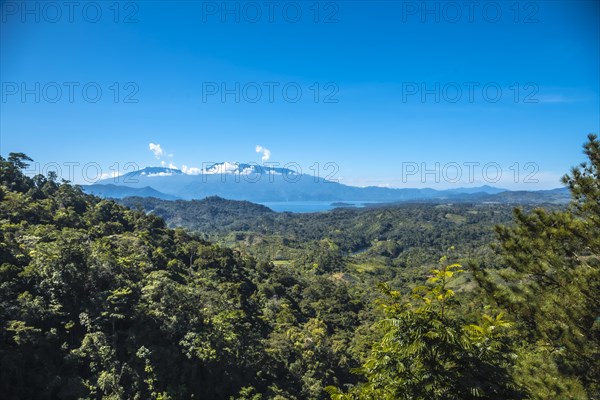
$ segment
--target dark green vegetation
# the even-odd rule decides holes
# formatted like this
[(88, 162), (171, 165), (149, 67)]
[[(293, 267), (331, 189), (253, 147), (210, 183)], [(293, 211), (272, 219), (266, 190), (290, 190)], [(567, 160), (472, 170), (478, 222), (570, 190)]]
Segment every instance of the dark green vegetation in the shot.
[(279, 214), (259, 205), (213, 198), (195, 202), (176, 202), (137, 198), (122, 200), (133, 209), (83, 193), (78, 187), (56, 182), (56, 176), (28, 178), (21, 173), (30, 159), (17, 152), (0, 161), (0, 391), (2, 399), (169, 399), (352, 399), (599, 399), (600, 367), (600, 143), (592, 135), (585, 149), (590, 162), (573, 170), (565, 179), (574, 199), (569, 207), (522, 208), (514, 213), (505, 205), (408, 205), (369, 209), (342, 209), (320, 214)]
[(165, 201), (153, 198), (130, 197), (119, 201), (126, 206), (160, 216), (172, 227), (182, 227), (201, 234), (207, 240), (237, 249), (261, 261), (290, 266), (295, 270), (314, 269), (319, 273), (343, 272), (350, 278), (361, 281), (370, 291), (379, 282), (384, 281), (399, 285), (407, 279), (421, 281), (426, 273), (451, 246), (455, 246), (455, 254), (463, 259), (475, 259), (489, 261), (494, 255), (489, 245), (494, 239), (493, 227), (497, 224), (509, 223), (512, 219), (512, 207), (504, 205), (466, 204), (445, 205), (427, 204), (408, 204), (382, 208), (337, 209), (329, 212), (310, 214), (276, 213), (263, 206), (213, 197), (198, 201)]

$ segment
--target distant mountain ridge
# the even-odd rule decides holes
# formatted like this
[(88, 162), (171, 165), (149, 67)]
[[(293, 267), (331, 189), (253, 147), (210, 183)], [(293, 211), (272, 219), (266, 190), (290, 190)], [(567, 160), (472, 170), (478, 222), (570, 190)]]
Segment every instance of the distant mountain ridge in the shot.
[(94, 184), (92, 185), (86, 185), (82, 186), (84, 192), (95, 195), (99, 197), (121, 199), (127, 197), (131, 197), (135, 196), (140, 197), (150, 197), (165, 200), (177, 200), (178, 197), (166, 194), (158, 191), (148, 186), (140, 188), (137, 188), (112, 184)]
[(568, 196), (563, 196), (563, 189), (557, 189), (557, 192), (539, 191), (511, 191), (487, 185), (475, 187), (440, 190), (429, 188), (410, 188), (354, 187), (304, 174), (285, 168), (269, 167), (251, 164), (222, 162), (209, 165), (201, 169), (189, 169), (183, 170), (164, 167), (149, 167), (114, 178), (102, 180), (93, 185), (84, 186), (84, 191), (104, 197), (122, 198), (131, 196), (152, 197), (168, 200), (180, 199), (189, 200), (217, 196), (227, 199), (255, 202), (322, 201), (338, 202), (351, 201), (379, 202), (385, 203), (412, 201), (460, 201), (519, 202), (521, 198), (534, 203), (542, 202), (546, 199), (560, 203), (568, 201)]

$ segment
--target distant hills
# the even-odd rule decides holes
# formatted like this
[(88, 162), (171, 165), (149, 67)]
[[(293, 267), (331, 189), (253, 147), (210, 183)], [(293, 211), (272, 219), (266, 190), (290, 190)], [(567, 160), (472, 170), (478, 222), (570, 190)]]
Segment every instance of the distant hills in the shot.
[(165, 200), (176, 200), (178, 197), (162, 193), (148, 186), (140, 188), (111, 184), (95, 184), (83, 186), (83, 188), (86, 193), (95, 195), (100, 197), (120, 199), (122, 198), (135, 196), (140, 197), (150, 197)]
[(165, 200), (184, 200), (201, 199), (213, 196), (234, 200), (243, 200), (258, 203), (264, 202), (309, 201), (327, 201), (331, 202), (358, 201), (388, 203), (414, 201), (529, 203), (555, 203), (559, 204), (568, 202), (569, 196), (567, 189), (559, 189), (539, 191), (508, 191), (504, 189), (490, 186), (437, 190), (429, 188), (418, 189), (412, 188), (353, 187), (304, 174), (298, 174), (290, 169), (265, 167), (257, 165), (224, 162), (211, 165), (202, 170), (196, 169), (185, 173), (178, 169), (159, 167), (149, 167), (114, 178), (102, 180), (93, 185), (82, 186), (85, 192), (103, 197), (119, 199), (132, 196), (145, 197), (152, 197)]
[(470, 196), (464, 196), (464, 200), (471, 201), (510, 204), (536, 204), (541, 203), (562, 204), (566, 204), (571, 200), (570, 191), (566, 188), (556, 188), (558, 189), (531, 191), (504, 191), (494, 194), (474, 194)]
[(121, 204), (131, 208), (143, 208), (146, 212), (151, 213), (165, 219), (172, 228), (180, 226), (189, 228), (208, 227), (212, 230), (218, 229), (241, 230), (246, 230), (250, 229), (249, 221), (276, 213), (265, 206), (245, 201), (226, 200), (216, 196), (212, 196), (201, 200), (188, 200), (167, 201), (156, 198), (139, 197), (135, 196), (116, 200)]

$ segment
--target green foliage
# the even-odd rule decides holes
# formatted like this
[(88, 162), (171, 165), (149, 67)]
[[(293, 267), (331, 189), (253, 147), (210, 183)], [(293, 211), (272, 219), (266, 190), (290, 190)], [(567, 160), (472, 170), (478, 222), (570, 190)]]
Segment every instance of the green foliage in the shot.
[(54, 176), (28, 178), (21, 172), (29, 159), (20, 153), (0, 160), (0, 327), (0, 388), (5, 399), (69, 398), (145, 399), (194, 398), (324, 398), (323, 386), (337, 383), (336, 376), (347, 377), (354, 364), (348, 344), (359, 321), (357, 315), (364, 305), (346, 281), (322, 275), (332, 261), (340, 259), (335, 245), (325, 240), (314, 249), (322, 268), (297, 271), (289, 265), (277, 267), (269, 262), (257, 262), (243, 253), (214, 245), (184, 231), (168, 229), (161, 218), (91, 196), (66, 183), (57, 183)]
[(459, 264), (447, 264), (443, 257), (440, 269), (432, 270), (425, 286), (415, 287), (409, 299), (404, 300), (402, 295), (385, 284), (379, 286), (386, 298), (380, 303), (385, 312), (385, 318), (376, 324), (376, 328), (381, 331), (381, 339), (373, 344), (370, 355), (359, 371), (366, 381), (344, 393), (335, 387), (327, 388), (333, 399), (474, 399), (478, 398), (499, 399), (513, 399), (524, 398), (524, 394), (510, 376), (515, 357), (510, 348), (511, 325), (501, 312), (494, 316), (484, 313), (478, 323), (468, 323), (460, 313), (460, 303), (455, 294), (448, 286), (454, 277), (464, 271)]
[[(455, 245), (467, 254), (485, 251), (493, 236), (492, 225), (511, 222), (512, 206), (478, 204), (402, 204), (385, 207), (369, 207), (353, 209), (338, 209), (325, 213), (294, 214), (290, 213), (274, 213), (265, 207), (246, 202), (231, 201), (212, 197), (199, 201), (169, 201), (150, 198), (129, 197), (118, 201), (130, 207), (137, 207), (164, 218), (170, 226), (181, 226), (193, 231), (201, 233), (214, 240), (229, 240), (228, 244), (248, 245), (249, 250), (271, 250), (269, 257), (275, 257), (278, 251), (287, 251), (297, 247), (303, 248), (300, 255), (309, 258), (316, 255), (321, 257), (366, 252), (371, 256), (383, 256), (400, 261), (407, 261), (407, 252), (418, 258), (415, 263), (430, 262), (434, 263), (448, 247)], [(272, 242), (264, 243), (266, 238), (280, 239), (278, 243)], [(456, 218), (461, 219), (460, 225), (455, 222)]]
[(575, 168), (562, 179), (572, 192), (573, 200), (568, 210), (549, 212), (541, 208), (528, 213), (515, 209), (515, 224), (511, 227), (497, 227), (499, 253), (504, 261), (504, 268), (498, 274), (488, 270), (479, 270), (477, 276), (493, 299), (517, 318), (522, 334), (522, 344), (518, 380), (532, 389), (533, 399), (557, 398), (600, 398), (600, 281), (600, 143), (595, 135), (591, 135), (583, 148), (590, 161)]
[[(29, 158), (21, 154), (11, 154), (8, 160), (0, 160), (3, 198), (0, 207), (0, 302), (0, 341), (0, 386), (5, 399), (49, 398), (185, 398), (194, 393), (203, 393), (206, 398), (226, 398), (245, 385), (265, 386), (264, 379), (256, 376), (262, 362), (260, 341), (266, 325), (258, 316), (257, 306), (251, 298), (258, 290), (250, 278), (249, 264), (237, 253), (217, 247), (184, 233), (167, 229), (162, 220), (85, 194), (75, 187), (56, 183), (53, 176), (28, 178), (21, 173)], [(194, 249), (195, 257), (190, 266), (189, 249)]]

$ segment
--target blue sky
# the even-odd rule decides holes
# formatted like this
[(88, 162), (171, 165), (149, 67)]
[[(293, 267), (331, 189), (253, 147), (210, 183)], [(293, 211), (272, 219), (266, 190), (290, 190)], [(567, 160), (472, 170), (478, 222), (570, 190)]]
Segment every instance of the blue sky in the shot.
[[(511, 188), (537, 189), (559, 187), (558, 178), (583, 159), (580, 148), (588, 132), (600, 132), (600, 10), (597, 1), (481, 2), (469, 9), (466, 2), (365, 1), (231, 2), (191, 1), (80, 2), (71, 10), (62, 2), (2, 1), (0, 65), (1, 83), (0, 153), (23, 151), (39, 162), (39, 169), (58, 164), (67, 179), (70, 163), (74, 182), (85, 183), (84, 170), (90, 178), (112, 170), (160, 164), (195, 167), (214, 161), (262, 162), (257, 144), (270, 150), (269, 162), (299, 163), (307, 174), (318, 162), (322, 177), (324, 164), (333, 161), (339, 168), (334, 177), (349, 185), (382, 185), (396, 187), (445, 187), (490, 184)], [(164, 154), (157, 159), (148, 144), (159, 144)], [(456, 165), (460, 166), (461, 179), (456, 182)], [(498, 167), (503, 174), (496, 182)]]

